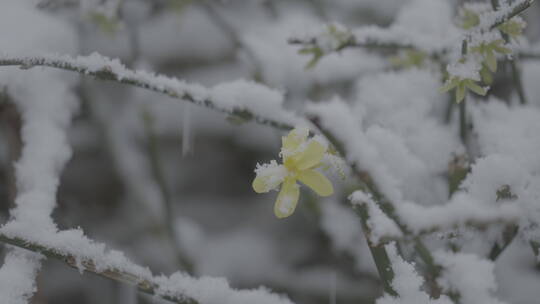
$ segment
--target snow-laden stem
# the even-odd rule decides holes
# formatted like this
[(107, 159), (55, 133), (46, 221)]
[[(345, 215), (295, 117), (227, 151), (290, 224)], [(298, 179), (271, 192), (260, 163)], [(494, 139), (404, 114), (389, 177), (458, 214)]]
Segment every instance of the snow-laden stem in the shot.
[[(375, 39), (364, 42), (358, 42), (356, 36), (351, 35), (347, 40), (341, 43), (339, 47), (332, 51), (338, 52), (346, 48), (362, 48), (378, 50), (378, 49), (387, 50), (414, 49), (416, 47), (412, 44), (408, 44), (397, 41), (389, 43), (390, 42), (382, 42)], [(292, 37), (287, 40), (289, 44), (295, 45), (310, 46), (317, 46), (319, 43), (319, 39), (316, 37), (302, 38), (296, 37)], [(439, 52), (435, 52), (429, 55), (436, 57), (441, 54)]]
[(362, 228), (364, 234), (366, 239), (372, 256), (381, 280), (384, 291), (390, 295), (397, 296), (397, 292), (392, 288), (391, 284), (394, 278), (394, 273), (387, 253), (384, 244), (373, 244), (370, 240), (370, 229), (367, 223), (369, 219), (369, 213), (366, 205), (362, 204), (363, 205), (354, 205), (353, 208), (361, 220)]
[(497, 260), (497, 259), (514, 239), (518, 232), (518, 226), (514, 224), (511, 224), (506, 226), (503, 230), (502, 235), (502, 243), (500, 244), (496, 241), (493, 246), (489, 254), (489, 259), (493, 261)]
[[(217, 102), (207, 97), (201, 97), (201, 86), (191, 86), (175, 78), (169, 78), (162, 75), (157, 75), (144, 72), (131, 70), (126, 68), (117, 61), (107, 60), (110, 65), (106, 64), (97, 68), (84, 63), (84, 61), (91, 59), (91, 56), (87, 57), (81, 56), (74, 58), (67, 56), (49, 55), (51, 56), (41, 56), (23, 57), (0, 55), (0, 66), (18, 66), (25, 70), (37, 66), (43, 66), (76, 72), (83, 75), (92, 76), (100, 80), (108, 80), (130, 85), (163, 94), (176, 99), (179, 99), (231, 115), (252, 119), (258, 123), (272, 126), (276, 128), (288, 130), (294, 127), (289, 121), (283, 120), (282, 121), (269, 117), (264, 117), (247, 109), (243, 109), (233, 108), (221, 105)], [(111, 69), (111, 65), (117, 66)], [(117, 68), (122, 72), (117, 72)]]
[[(465, 96), (459, 105), (459, 125), (460, 137), (465, 147), (468, 147), (467, 141), (468, 137), (468, 132), (467, 119), (466, 110), (467, 96)], [(461, 53), (464, 58), (467, 54), (468, 46), (468, 43), (465, 39), (462, 43), (461, 48)]]
[(466, 97), (460, 102), (459, 107), (459, 125), (460, 137), (464, 145), (467, 146), (468, 130), (466, 112), (466, 107), (467, 99)]
[[(402, 49), (418, 49), (418, 46), (406, 41), (400, 39), (392, 40), (388, 40), (381, 41), (378, 36), (370, 37), (356, 37), (353, 32), (348, 38), (331, 51), (337, 52), (347, 48), (368, 48), (397, 50)], [(527, 0), (514, 4), (512, 9), (504, 14), (496, 16), (491, 23), (481, 26), (485, 30), (492, 30), (522, 12), (533, 4), (535, 0)], [(290, 44), (301, 45), (305, 47), (319, 47), (319, 36), (314, 35), (309, 37), (293, 37), (287, 40)], [(436, 59), (437, 59), (449, 52), (453, 48), (452, 44), (447, 46), (433, 49), (428, 54)], [(463, 39), (465, 41), (469, 39), (469, 35), (465, 35)]]
[[(521, 78), (521, 72), (518, 65), (516, 61), (518, 60), (519, 56), (515, 56), (517, 57), (510, 59), (510, 66), (512, 73), (513, 82), (521, 104), (526, 104), (527, 102)], [(492, 8), (496, 11), (499, 6), (499, 0), (491, 0)], [(506, 42), (509, 42), (509, 37), (500, 30), (499, 31)]]
[(153, 295), (172, 302), (180, 304), (198, 304), (197, 300), (187, 297), (177, 297), (163, 296), (156, 293), (158, 288), (157, 284), (140, 277), (136, 274), (116, 269), (107, 269), (102, 271), (98, 270), (93, 260), (84, 260), (80, 261), (78, 257), (64, 253), (58, 252), (39, 243), (31, 242), (21, 238), (7, 236), (6, 234), (0, 233), (0, 242), (8, 244), (34, 252), (42, 254), (47, 257), (59, 260), (76, 269), (84, 269), (84, 270), (112, 280), (135, 286), (141, 292)]

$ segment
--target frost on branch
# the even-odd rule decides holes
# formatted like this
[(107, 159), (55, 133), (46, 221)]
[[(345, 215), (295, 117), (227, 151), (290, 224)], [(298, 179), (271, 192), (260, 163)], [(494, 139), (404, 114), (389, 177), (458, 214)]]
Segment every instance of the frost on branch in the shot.
[(370, 194), (368, 194), (362, 191), (355, 191), (349, 198), (352, 204), (358, 206), (365, 206), (367, 209), (368, 217), (366, 224), (369, 229), (369, 240), (375, 245), (379, 245), (379, 243), (383, 238), (394, 239), (398, 239), (404, 235), (395, 222), (390, 219), (379, 207), (373, 200)]
[(229, 114), (237, 115), (249, 119), (254, 119), (259, 122), (287, 129), (298, 120), (294, 115), (283, 109), (282, 105), (283, 99), (282, 94), (252, 82), (238, 81), (227, 84), (221, 84), (210, 90), (198, 84), (191, 84), (178, 79), (143, 71), (134, 71), (127, 68), (117, 59), (112, 59), (93, 53), (92, 55), (72, 57), (65, 55), (53, 55), (22, 57), (7, 55), (0, 55), (0, 66), (20, 66), (24, 68), (30, 68), (36, 66), (44, 66), (73, 71), (83, 74), (94, 76), (99, 79), (116, 81), (157, 92)]
[[(251, 290), (239, 290), (230, 287), (226, 279), (206, 277), (194, 278), (182, 272), (175, 273), (170, 276), (153, 276), (149, 269), (135, 264), (126, 258), (122, 252), (111, 250), (107, 250), (105, 245), (88, 239), (79, 229), (61, 231), (56, 233), (14, 230), (5, 227), (0, 229), (0, 236), (3, 241), (61, 259), (78, 269), (81, 273), (88, 271), (99, 274), (129, 284), (135, 285), (140, 290), (177, 303), (188, 304), (198, 303), (203, 304), (229, 303), (230, 304), (255, 302), (260, 303), (289, 304), (293, 303), (286, 298), (274, 294), (263, 288)], [(33, 288), (26, 293), (33, 291), (35, 285), (28, 285)]]
[(385, 247), (392, 265), (392, 268), (395, 276), (391, 283), (398, 295), (397, 298), (387, 294), (383, 297), (378, 299), (376, 303), (379, 304), (451, 304), (452, 302), (448, 297), (444, 295), (437, 299), (430, 298), (430, 297), (422, 288), (424, 281), (420, 275), (416, 271), (414, 265), (404, 261), (398, 252), (395, 243), (391, 243), (385, 246)]
[[(373, 26), (366, 26), (350, 30), (340, 26), (327, 25), (320, 30), (312, 33), (306, 33), (302, 36), (290, 39), (290, 42), (311, 45), (321, 51), (321, 55), (340, 50), (346, 47), (379, 47), (416, 48), (429, 54), (438, 53), (452, 45), (459, 36), (459, 31), (452, 22), (450, 5), (445, 1), (417, 0), (402, 8), (395, 21), (390, 27), (384, 28)], [(426, 27), (426, 23), (432, 26)]]

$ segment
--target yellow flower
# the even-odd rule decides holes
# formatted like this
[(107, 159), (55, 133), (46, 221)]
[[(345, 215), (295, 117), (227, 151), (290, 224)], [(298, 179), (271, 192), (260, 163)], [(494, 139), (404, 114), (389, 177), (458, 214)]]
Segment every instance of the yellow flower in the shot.
[(279, 218), (284, 218), (290, 216), (294, 211), (298, 202), (300, 192), (297, 180), (309, 187), (320, 196), (328, 196), (332, 194), (334, 190), (331, 182), (321, 173), (315, 170), (320, 166), (327, 149), (326, 145), (312, 138), (308, 140), (308, 130), (304, 128), (295, 128), (286, 136), (282, 138), (282, 149), (280, 154), (283, 160), (283, 164), (279, 166), (275, 160), (268, 164), (260, 166), (256, 169), (257, 175), (252, 184), (253, 189), (258, 193), (265, 193), (281, 185), (281, 189), (278, 195), (274, 208), (275, 215)]

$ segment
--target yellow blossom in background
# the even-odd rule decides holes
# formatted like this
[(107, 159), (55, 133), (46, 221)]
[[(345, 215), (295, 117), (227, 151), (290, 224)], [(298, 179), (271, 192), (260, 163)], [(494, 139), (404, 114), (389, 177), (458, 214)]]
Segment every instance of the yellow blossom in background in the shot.
[(394, 66), (398, 68), (403, 68), (422, 67), (427, 57), (427, 54), (421, 51), (409, 49), (404, 52), (404, 54), (397, 55), (390, 58), (390, 63)]
[(465, 98), (467, 90), (470, 90), (479, 95), (484, 96), (487, 92), (486, 88), (482, 87), (474, 82), (476, 80), (465, 78), (460, 78), (455, 76), (446, 81), (444, 86), (439, 89), (441, 93), (444, 93), (454, 89), (456, 90), (455, 97), (455, 102), (460, 103)]
[(253, 189), (258, 193), (265, 193), (277, 188), (281, 185), (281, 189), (278, 195), (274, 208), (275, 215), (279, 218), (284, 218), (290, 216), (294, 211), (299, 199), (299, 186), (297, 180), (309, 187), (320, 196), (328, 196), (334, 193), (333, 187), (331, 182), (321, 173), (315, 169), (321, 166), (323, 158), (327, 150), (327, 146), (319, 141), (313, 138), (308, 139), (308, 129), (304, 128), (295, 128), (286, 136), (282, 138), (282, 147), (280, 155), (284, 163), (279, 166), (275, 160), (268, 164), (260, 166), (256, 169), (257, 175), (252, 184)]
[(462, 28), (468, 30), (476, 26), (480, 23), (480, 19), (479, 15), (471, 10), (467, 9), (462, 9), (461, 13), (462, 25), (461, 23)]
[(518, 17), (514, 17), (513, 19), (507, 21), (501, 25), (498, 26), (498, 30), (499, 29), (505, 34), (509, 36), (510, 38), (515, 39), (522, 35), (523, 31), (526, 26), (525, 22), (522, 18)]
[(495, 73), (497, 70), (497, 62), (496, 53), (507, 55), (513, 53), (510, 49), (503, 45), (506, 43), (503, 39), (499, 39), (489, 42), (484, 42), (476, 46), (470, 48), (471, 53), (477, 53), (483, 56), (485, 64), (491, 72)]

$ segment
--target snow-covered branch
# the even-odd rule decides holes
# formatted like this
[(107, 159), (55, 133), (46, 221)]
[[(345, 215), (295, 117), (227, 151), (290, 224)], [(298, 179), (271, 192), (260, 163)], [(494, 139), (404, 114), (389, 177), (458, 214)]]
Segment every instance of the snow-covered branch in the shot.
[(396, 228), (399, 227), (404, 234), (404, 238), (411, 239), (424, 234), (462, 227), (484, 228), (489, 225), (504, 223), (508, 224), (517, 223), (522, 215), (522, 211), (519, 205), (511, 203), (504, 203), (498, 206), (488, 205), (465, 193), (458, 193), (443, 206), (422, 206), (404, 199), (397, 181), (380, 157), (381, 153), (366, 135), (350, 113), (349, 107), (338, 99), (328, 103), (311, 106), (309, 111), (311, 119), (344, 156), (357, 176), (377, 199), (380, 209), (373, 210), (374, 203), (370, 203), (363, 191), (358, 191), (351, 196), (351, 203), (359, 205), (366, 205), (371, 207), (370, 216), (376, 215), (379, 220), (372, 223), (371, 231), (377, 231), (373, 241), (381, 240), (385, 241), (402, 238)]
[[(5, 243), (11, 245), (44, 255), (49, 258), (53, 258), (63, 262), (72, 267), (77, 269), (81, 272), (87, 271), (110, 279), (135, 286), (140, 291), (148, 294), (155, 295), (158, 288), (156, 284), (143, 277), (138, 273), (124, 269), (111, 267), (106, 269), (99, 269), (96, 265), (96, 261), (89, 259), (81, 259), (74, 255), (56, 250), (40, 243), (30, 242), (24, 239), (16, 237), (10, 237), (0, 232), (0, 241)], [(196, 304), (198, 302), (188, 297), (167, 297), (163, 296), (162, 298), (176, 303), (185, 304)]]
[(83, 75), (93, 76), (101, 80), (115, 81), (160, 93), (234, 116), (239, 116), (245, 119), (252, 119), (259, 123), (282, 129), (291, 129), (297, 119), (293, 113), (287, 111), (282, 107), (283, 101), (283, 93), (253, 82), (240, 80), (228, 83), (224, 83), (212, 88), (206, 88), (197, 84), (191, 84), (178, 79), (143, 71), (136, 71), (128, 69), (118, 59), (110, 59), (94, 53), (89, 56), (48, 55), (25, 57), (5, 55), (0, 55), (0, 66), (19, 66), (23, 69), (28, 69), (37, 66), (43, 66), (77, 72)]
[[(321, 48), (324, 53), (337, 52), (347, 48), (387, 49), (392, 50), (417, 48), (418, 44), (414, 42), (414, 38), (405, 31), (396, 30), (390, 31), (386, 29), (375, 26), (369, 26), (349, 31), (347, 38), (338, 43), (334, 44), (333, 47), (329, 47), (327, 41), (321, 36), (326, 33), (303, 37), (292, 37), (288, 39), (289, 44), (297, 45), (301, 45), (305, 47), (314, 47)], [(432, 49), (434, 55), (443, 52), (439, 47), (431, 46), (425, 46)]]
[[(399, 49), (410, 49), (412, 48), (420, 50), (435, 57), (441, 56), (450, 51), (457, 45), (462, 45), (451, 39), (431, 39), (434, 37), (426, 37), (424, 33), (419, 33), (412, 31), (407, 27), (399, 25), (394, 25), (388, 28), (384, 28), (376, 26), (366, 26), (355, 29), (348, 29), (340, 25), (339, 26), (333, 25), (324, 26), (322, 30), (302, 36), (292, 37), (287, 41), (291, 44), (300, 45), (308, 49), (315, 48), (319, 50), (324, 54), (333, 52), (337, 52), (349, 47)], [(488, 31), (493, 29), (519, 14), (533, 4), (534, 0), (521, 0), (500, 8), (496, 11), (485, 14), (474, 32), (481, 31)], [(460, 40), (469, 40), (471, 33), (465, 32)]]
[(237, 290), (230, 287), (225, 279), (203, 277), (198, 279), (190, 277), (186, 274), (178, 272), (169, 277), (163, 276), (155, 276), (146, 268), (133, 263), (126, 258), (122, 253), (114, 250), (106, 251), (104, 245), (95, 242), (85, 237), (80, 230), (68, 230), (46, 235), (42, 232), (21, 233), (15, 229), (11, 229), (7, 226), (0, 229), (0, 242), (12, 245), (62, 261), (68, 265), (82, 272), (86, 271), (117, 281), (135, 286), (139, 291), (179, 304), (202, 304), (225, 303), (235, 304), (252, 303), (275, 304), (293, 304), (288, 299), (271, 293), (264, 288), (249, 290)]

